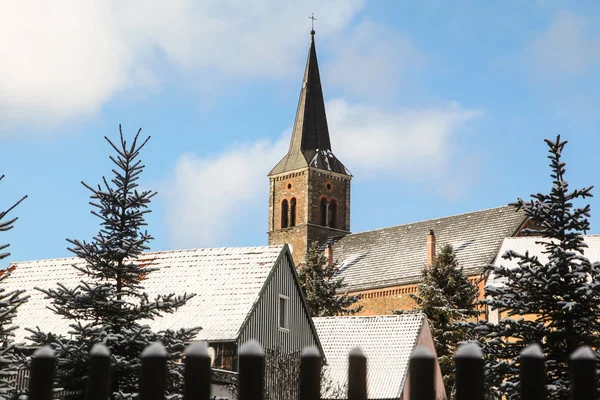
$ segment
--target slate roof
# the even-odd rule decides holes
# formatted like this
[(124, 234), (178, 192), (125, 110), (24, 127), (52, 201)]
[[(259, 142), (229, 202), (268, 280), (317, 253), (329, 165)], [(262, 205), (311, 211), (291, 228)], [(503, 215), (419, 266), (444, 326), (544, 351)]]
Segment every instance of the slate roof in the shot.
[[(418, 312), (400, 315), (325, 317), (312, 318), (320, 340), (328, 363), (325, 369), (325, 377), (335, 385), (343, 386), (347, 384), (348, 362), (348, 354), (354, 347), (360, 347), (367, 358), (367, 390), (369, 399), (399, 399), (402, 392), (407, 375), (409, 358), (417, 342), (426, 317)], [(324, 393), (322, 398), (330, 398)]]
[(331, 147), (322, 88), (318, 65), (313, 31), (311, 35), (311, 43), (296, 115), (289, 150), (282, 160), (274, 167), (269, 176), (309, 167), (327, 170), (343, 174), (351, 175), (331, 151)]
[[(284, 246), (263, 246), (265, 247), (211, 248), (143, 253), (139, 260), (160, 269), (149, 274), (147, 279), (142, 282), (151, 299), (153, 294), (186, 293), (197, 293), (188, 303), (173, 313), (148, 323), (154, 329), (203, 327), (197, 336), (197, 340), (235, 340), (246, 318), (258, 300), (260, 292), (283, 250)], [(19, 308), (14, 324), (20, 327), (16, 332), (16, 339), (21, 340), (29, 334), (22, 328), (39, 326), (41, 330), (67, 334), (68, 322), (47, 309), (48, 300), (33, 287), (54, 288), (58, 281), (70, 288), (78, 285), (82, 274), (73, 268), (72, 264), (82, 264), (81, 259), (73, 258), (55, 259), (13, 263), (14, 271), (3, 283), (6, 290), (26, 289), (31, 298)]]
[(340, 275), (347, 285), (346, 290), (361, 290), (414, 283), (420, 280), (421, 272), (426, 263), (427, 256), (426, 237), (430, 230), (434, 231), (436, 238), (436, 246), (438, 250), (445, 244), (451, 244), (455, 249), (458, 261), (468, 275), (481, 273), (484, 266), (493, 260), (504, 238), (513, 236), (525, 222), (526, 218), (522, 211), (515, 211), (515, 207), (505, 206), (480, 211), (423, 221), (348, 235), (337, 241), (333, 247), (334, 258), (341, 264)]
[[(527, 252), (532, 256), (536, 256), (543, 264), (549, 260), (547, 254), (542, 253), (545, 249), (544, 245), (535, 242), (546, 241), (550, 239), (538, 237), (518, 237), (514, 238), (505, 238), (498, 252), (494, 261), (494, 265), (501, 265), (508, 268), (513, 268), (517, 266), (517, 259), (509, 260), (501, 258), (507, 251), (511, 250), (520, 254)], [(600, 262), (600, 235), (585, 235), (584, 240), (588, 247), (584, 250), (583, 255), (588, 258), (591, 262)], [(495, 280), (493, 274), (488, 281), (488, 285), (496, 285), (501, 284), (501, 280)]]

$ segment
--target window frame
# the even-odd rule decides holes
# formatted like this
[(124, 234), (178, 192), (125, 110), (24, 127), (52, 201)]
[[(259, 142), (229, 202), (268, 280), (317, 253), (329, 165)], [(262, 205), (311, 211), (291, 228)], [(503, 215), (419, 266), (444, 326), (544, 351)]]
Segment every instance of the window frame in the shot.
[(284, 229), (289, 227), (289, 203), (287, 199), (283, 199), (281, 203), (281, 229)]
[(288, 224), (289, 222), (289, 227), (293, 227), (296, 226), (296, 212), (297, 202), (296, 197), (292, 197), (290, 200), (289, 205), (289, 219)]
[[(277, 321), (278, 331), (289, 332), (289, 296), (280, 293), (278, 297), (277, 313)], [(281, 326), (282, 318), (282, 310), (283, 312), (283, 318), (284, 326)], [(282, 308), (282, 302), (283, 304), (283, 311)]]

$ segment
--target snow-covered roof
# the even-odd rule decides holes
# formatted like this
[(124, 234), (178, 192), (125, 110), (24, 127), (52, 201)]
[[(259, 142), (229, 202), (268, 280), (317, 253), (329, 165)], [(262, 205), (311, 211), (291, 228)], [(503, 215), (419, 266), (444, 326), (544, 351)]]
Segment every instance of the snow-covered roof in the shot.
[[(540, 262), (544, 263), (548, 262), (548, 255), (543, 253), (545, 249), (545, 245), (536, 243), (542, 241), (546, 242), (551, 240), (547, 238), (528, 236), (530, 237), (519, 237), (505, 238), (494, 260), (494, 264), (503, 266), (507, 268), (514, 268), (518, 266), (518, 259), (509, 260), (501, 258), (505, 253), (510, 250), (520, 254), (524, 254), (528, 252), (530, 256), (537, 256)], [(588, 247), (584, 249), (583, 254), (586, 257), (592, 262), (600, 262), (600, 235), (587, 235), (583, 237), (584, 242)], [(502, 279), (494, 279), (493, 274), (488, 280), (488, 285), (502, 285)]]
[(399, 399), (407, 376), (409, 359), (412, 352), (418, 341), (425, 318), (424, 314), (416, 313), (399, 315), (366, 316), (316, 317), (313, 320), (324, 351), (328, 364), (325, 370), (325, 377), (335, 385), (346, 385), (348, 370), (348, 354), (354, 347), (360, 347), (367, 358), (367, 390), (369, 399)]
[[(197, 340), (235, 340), (246, 318), (259, 298), (260, 293), (284, 246), (263, 246), (265, 247), (211, 248), (143, 253), (139, 262), (160, 269), (150, 273), (142, 283), (150, 297), (155, 294), (192, 293), (197, 295), (174, 313), (148, 322), (154, 330), (202, 327)], [(69, 322), (58, 316), (48, 309), (49, 301), (35, 287), (47, 289), (56, 287), (57, 281), (72, 289), (77, 286), (83, 276), (71, 265), (83, 263), (80, 258), (63, 258), (25, 262), (13, 263), (14, 270), (9, 278), (4, 281), (5, 290), (25, 289), (31, 297), (19, 310), (14, 324), (20, 327), (15, 334), (19, 341), (30, 334), (23, 329), (39, 326), (43, 331), (67, 334)]]
[(516, 211), (514, 207), (505, 206), (475, 212), (417, 222), (348, 235), (338, 240), (333, 247), (334, 258), (341, 264), (340, 276), (348, 286), (344, 289), (354, 291), (414, 283), (419, 281), (427, 260), (426, 237), (430, 230), (434, 231), (438, 250), (447, 243), (454, 247), (459, 264), (467, 275), (481, 274), (484, 266), (493, 260), (504, 238), (515, 235), (527, 220), (523, 212)]

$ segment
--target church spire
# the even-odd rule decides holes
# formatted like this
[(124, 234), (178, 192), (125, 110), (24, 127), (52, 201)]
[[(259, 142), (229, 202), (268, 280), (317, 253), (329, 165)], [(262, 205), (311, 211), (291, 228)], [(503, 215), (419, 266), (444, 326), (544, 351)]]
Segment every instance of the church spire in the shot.
[(292, 136), (288, 153), (272, 171), (269, 175), (277, 174), (310, 166), (344, 174), (349, 174), (343, 165), (332, 153), (323, 95), (315, 45), (315, 33), (314, 26), (311, 32), (311, 42), (302, 85)]

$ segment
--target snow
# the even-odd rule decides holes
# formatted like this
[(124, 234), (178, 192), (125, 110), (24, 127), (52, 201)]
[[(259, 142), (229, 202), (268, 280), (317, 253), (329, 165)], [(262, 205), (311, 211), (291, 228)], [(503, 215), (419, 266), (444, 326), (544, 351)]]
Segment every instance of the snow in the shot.
[(427, 348), (423, 346), (417, 346), (412, 353), (411, 358), (415, 359), (420, 358), (427, 359), (431, 359), (435, 358), (432, 352)]
[(185, 355), (189, 357), (209, 357), (208, 347), (206, 342), (202, 341), (197, 341), (192, 343), (187, 347), (185, 351)]
[(248, 341), (242, 345), (239, 352), (240, 356), (250, 356), (255, 357), (264, 356), (264, 352), (259, 342), (255, 340), (250, 340)]
[[(194, 293), (198, 294), (176, 312), (147, 322), (154, 331), (196, 327), (203, 328), (194, 339), (207, 341), (216, 340), (234, 340), (254, 304), (258, 300), (260, 292), (284, 246), (261, 246), (263, 247), (211, 248), (144, 253), (140, 255), (140, 262), (159, 268), (150, 274), (141, 283), (152, 300), (156, 294), (178, 293)], [(15, 331), (16, 341), (22, 341), (31, 334), (24, 329), (39, 326), (42, 331), (68, 335), (70, 322), (55, 314), (46, 307), (50, 304), (44, 294), (33, 288), (54, 289), (60, 281), (66, 288), (73, 288), (80, 284), (83, 274), (71, 266), (84, 267), (80, 258), (64, 258), (25, 262), (12, 264), (16, 268), (2, 286), (8, 291), (24, 288), (31, 299), (19, 308), (14, 324), (20, 328)]]
[(596, 358), (596, 354), (587, 346), (581, 346), (571, 355), (571, 359), (576, 360), (595, 360)]
[(483, 354), (479, 345), (473, 342), (468, 343), (460, 344), (456, 352), (455, 358), (472, 358), (479, 359), (483, 358)]
[(34, 352), (33, 357), (36, 358), (54, 358), (55, 356), (54, 350), (50, 347), (50, 346), (46, 345), (40, 348)]
[(350, 357), (365, 358), (364, 352), (362, 351), (361, 347), (354, 347), (349, 353), (349, 355)]
[(159, 342), (154, 342), (148, 346), (142, 351), (141, 356), (143, 358), (162, 358), (162, 357), (166, 358), (167, 354), (166, 350), (163, 344)]
[(319, 350), (316, 346), (312, 345), (314, 346), (307, 347), (302, 350), (301, 356), (304, 357), (308, 357), (312, 358), (317, 357), (321, 357), (321, 355)]
[(95, 343), (90, 352), (91, 357), (110, 357), (110, 351), (107, 346), (102, 343)]
[(543, 352), (541, 346), (537, 343), (535, 343), (528, 346), (521, 352), (521, 356), (529, 358), (544, 358)]
[(349, 355), (351, 351), (362, 352), (367, 359), (368, 365), (367, 385), (368, 389), (368, 398), (377, 399), (388, 399), (399, 398), (407, 378), (409, 358), (418, 338), (424, 323), (424, 315), (419, 313), (414, 314), (371, 316), (354, 316), (318, 317), (313, 319), (327, 362), (327, 366), (324, 370), (324, 375), (332, 384), (341, 386), (346, 385), (347, 381)]

